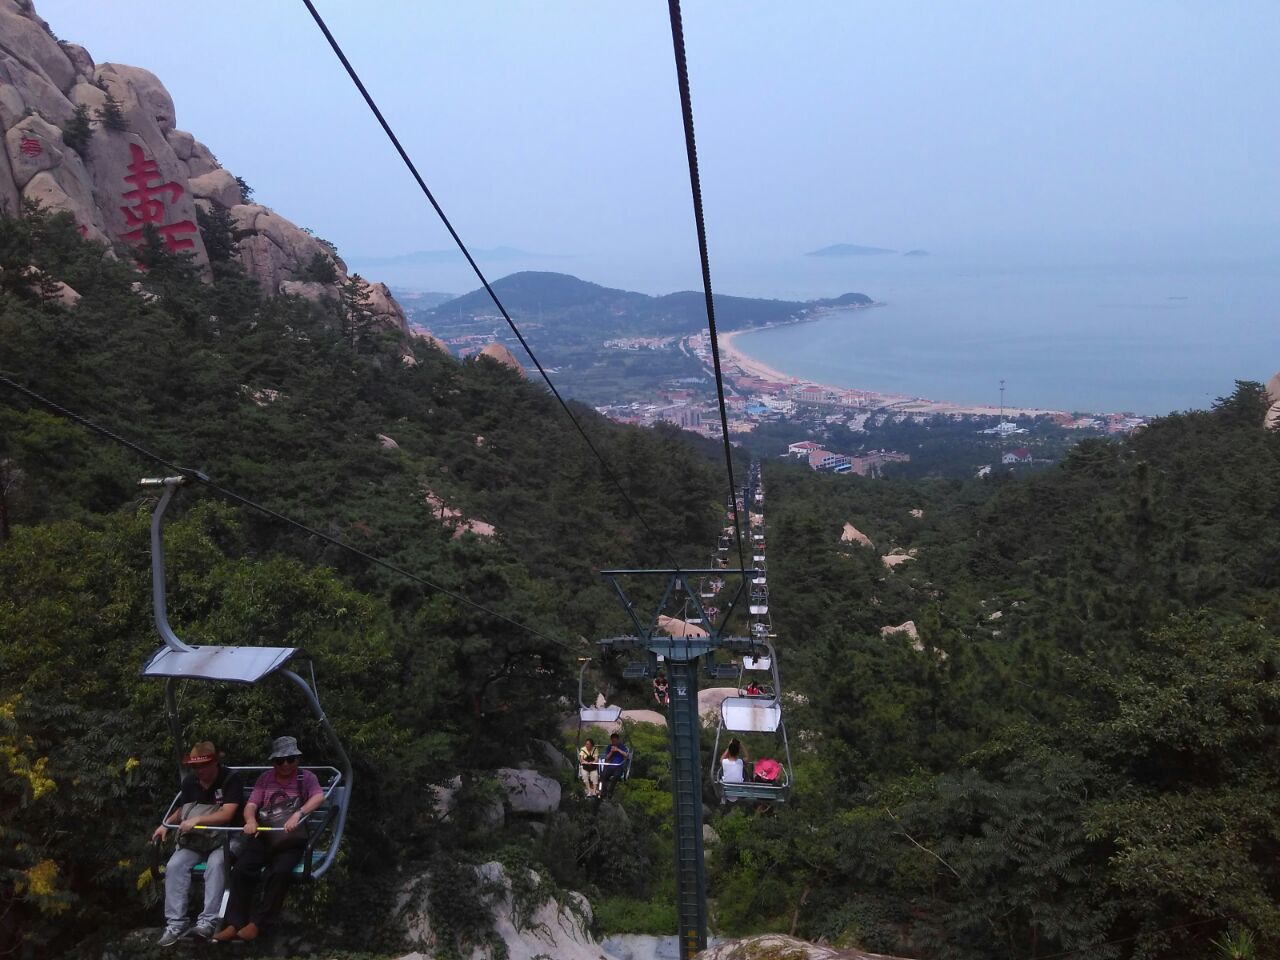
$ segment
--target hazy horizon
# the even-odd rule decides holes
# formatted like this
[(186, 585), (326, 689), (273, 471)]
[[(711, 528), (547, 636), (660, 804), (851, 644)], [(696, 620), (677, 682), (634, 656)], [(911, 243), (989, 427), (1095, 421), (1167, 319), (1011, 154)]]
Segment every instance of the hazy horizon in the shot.
[[(684, 13), (713, 269), (717, 289), (745, 295), (789, 296), (785, 289), (743, 288), (754, 264), (775, 264), (837, 242), (930, 251), (936, 256), (1015, 256), (1149, 260), (1276, 253), (1280, 222), (1280, 183), (1272, 172), (1280, 141), (1274, 106), (1280, 86), (1270, 58), (1280, 27), (1280, 4), (1083, 3), (1060, 9), (1015, 4), (879, 6), (823, 2), (782, 9), (759, 0), (731, 7), (688, 3)], [(329, 1), (318, 6), (466, 241), (478, 250), (508, 247), (557, 255), (557, 269), (597, 282), (655, 293), (700, 285), (666, 9), (603, 6), (579, 2), (535, 6), (445, 8), (397, 1), (359, 9)], [(192, 131), (279, 213), (335, 242), (351, 262), (448, 248), (451, 243), (300, 4), (226, 3), (217, 17), (183, 4), (165, 8), (163, 34), (138, 28), (155, 10), (139, 0), (37, 0), (37, 9), (61, 38), (83, 44), (97, 60), (127, 62), (156, 72), (175, 98), (178, 127)], [(460, 255), (423, 289), (471, 290)], [(493, 277), (511, 272), (509, 260), (480, 264)]]

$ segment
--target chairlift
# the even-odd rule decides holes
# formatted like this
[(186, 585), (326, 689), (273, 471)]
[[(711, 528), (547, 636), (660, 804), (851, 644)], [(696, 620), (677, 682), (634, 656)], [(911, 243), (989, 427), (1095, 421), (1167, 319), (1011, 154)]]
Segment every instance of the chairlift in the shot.
[[(581, 665), (579, 673), (578, 698), (579, 702), (579, 719), (575, 749), (573, 760), (577, 764), (583, 742), (583, 734), (586, 727), (619, 724), (623, 708), (614, 705), (598, 706), (588, 706), (583, 697), (586, 671), (591, 662), (591, 658), (581, 658)], [(620, 779), (624, 781), (629, 779), (635, 754), (632, 747)], [(595, 762), (602, 779), (604, 772), (604, 763), (602, 756)], [(602, 744), (596, 744), (598, 753)]]
[[(768, 661), (773, 690), (769, 696), (726, 698), (721, 705), (720, 720), (712, 753), (711, 776), (713, 786), (722, 802), (754, 800), (764, 803), (784, 803), (789, 798), (793, 776), (792, 764), (779, 695), (780, 687), (774, 650), (771, 645), (766, 643), (766, 653), (755, 661)], [(724, 781), (719, 745), (725, 733), (770, 734), (782, 746), (783, 763), (769, 759), (768, 763), (776, 765), (776, 772), (763, 758), (754, 764), (751, 775), (747, 776), (745, 762), (743, 782)], [(766, 779), (765, 774), (773, 774), (772, 779)]]
[[(179, 638), (167, 620), (165, 552), (163, 538), (164, 515), (176, 491), (187, 481), (185, 477), (141, 479), (139, 487), (164, 490), (151, 517), (151, 544), (153, 611), (156, 628), (164, 643), (145, 663), (140, 675), (165, 680), (165, 701), (176, 753), (181, 750), (184, 740), (174, 687), (180, 679), (254, 686), (276, 675), (291, 681), (302, 693), (325, 734), (339, 765), (302, 766), (316, 775), (324, 794), (324, 803), (308, 816), (309, 836), (302, 858), (293, 873), (307, 880), (319, 880), (335, 863), (345, 829), (354, 777), (350, 760), (321, 706), (313, 677), (310, 683), (286, 666), (300, 651), (292, 647), (234, 647), (188, 644)], [(223, 834), (226, 845), (241, 827), (197, 827)], [(157, 880), (161, 874), (160, 841), (154, 843), (152, 871)], [(162, 825), (175, 832), (179, 825), (166, 823), (180, 796), (176, 795), (162, 818)], [(232, 767), (228, 769), (259, 773), (267, 767)], [(192, 869), (195, 874), (204, 874), (203, 862)], [(225, 857), (225, 869), (230, 869), (230, 857)]]

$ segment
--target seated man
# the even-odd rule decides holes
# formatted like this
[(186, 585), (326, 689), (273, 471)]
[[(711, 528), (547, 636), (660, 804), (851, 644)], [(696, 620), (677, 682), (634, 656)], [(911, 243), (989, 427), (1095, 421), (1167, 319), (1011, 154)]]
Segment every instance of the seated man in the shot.
[[(194, 744), (182, 763), (192, 770), (181, 782), (179, 801), (164, 823), (178, 826), (176, 847), (167, 864), (165, 879), (165, 930), (158, 942), (159, 946), (171, 946), (189, 932), (188, 898), (194, 866), (205, 859), (203, 906), (194, 929), (195, 936), (208, 940), (216, 934), (226, 877), (223, 836), (220, 831), (194, 830), (198, 826), (238, 826), (244, 787), (241, 775), (221, 765), (222, 754), (210, 740)], [(153, 842), (161, 842), (169, 830), (162, 824), (153, 833)]]
[(629, 757), (629, 750), (620, 740), (619, 734), (613, 733), (610, 737), (610, 744), (603, 760), (602, 791), (603, 798), (611, 798), (617, 783), (624, 775)]

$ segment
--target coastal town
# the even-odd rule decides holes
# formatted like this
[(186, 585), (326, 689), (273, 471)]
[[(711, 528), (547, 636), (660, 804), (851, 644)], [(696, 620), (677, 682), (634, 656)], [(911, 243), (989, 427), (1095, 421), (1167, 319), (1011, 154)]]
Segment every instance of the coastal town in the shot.
[[(1129, 413), (1089, 414), (1061, 410), (1004, 406), (1003, 382), (992, 385), (993, 404), (969, 404), (825, 384), (790, 376), (743, 352), (736, 339), (748, 329), (801, 322), (832, 311), (826, 306), (804, 309), (782, 320), (719, 333), (718, 341), (729, 433), (734, 443), (751, 448), (754, 454), (802, 461), (815, 471), (866, 476), (986, 476), (992, 473), (1040, 469), (1059, 460), (1072, 445), (1085, 438), (1128, 434), (1146, 425), (1147, 418)], [(577, 322), (565, 330), (551, 323), (555, 316), (540, 309), (522, 325), (543, 339), (544, 366), (565, 392), (616, 422), (646, 427), (665, 424), (709, 438), (718, 438), (722, 429), (714, 365), (708, 332), (626, 335), (614, 324), (610, 335), (593, 336)], [(445, 312), (428, 315), (442, 345), (461, 358), (482, 355), (521, 370), (523, 353), (499, 316), (483, 308), (455, 315)], [(860, 310), (875, 305), (870, 302), (838, 310)], [(437, 338), (423, 324), (418, 333)]]
[[(1038, 461), (1030, 446), (1013, 441), (1039, 423), (1092, 435), (1127, 434), (1145, 425), (1146, 418), (1123, 413), (1083, 417), (1057, 410), (960, 404), (923, 398), (830, 386), (790, 377), (743, 353), (735, 344), (736, 332), (719, 335), (729, 431), (734, 436), (749, 435), (767, 425), (791, 424), (798, 432), (826, 432), (838, 427), (857, 435), (887, 423), (925, 423), (941, 416), (960, 424), (971, 423), (975, 433), (993, 436), (1002, 448), (997, 462), (1004, 467), (1030, 465)], [(634, 338), (606, 343), (605, 348), (629, 350), (670, 350), (674, 339), (680, 351), (699, 360), (704, 369), (704, 376), (674, 378), (663, 383), (650, 398), (623, 403), (598, 405), (595, 410), (619, 422), (647, 426), (665, 422), (708, 437), (719, 437), (721, 428), (708, 333), (703, 332), (681, 338)], [(829, 444), (808, 438), (787, 443), (785, 456), (805, 461), (815, 470), (881, 477), (887, 466), (911, 462), (911, 452), (888, 449), (863, 449), (855, 453), (832, 450)], [(990, 472), (991, 464), (979, 468), (980, 476)]]

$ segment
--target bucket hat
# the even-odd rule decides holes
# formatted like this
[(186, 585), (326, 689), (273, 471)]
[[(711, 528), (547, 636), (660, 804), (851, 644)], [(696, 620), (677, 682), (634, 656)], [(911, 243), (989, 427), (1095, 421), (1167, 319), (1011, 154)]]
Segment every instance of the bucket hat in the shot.
[(291, 736), (282, 736), (275, 739), (272, 744), (272, 750), (268, 759), (272, 760), (297, 756), (301, 756), (301, 752), (298, 746), (296, 738)]

